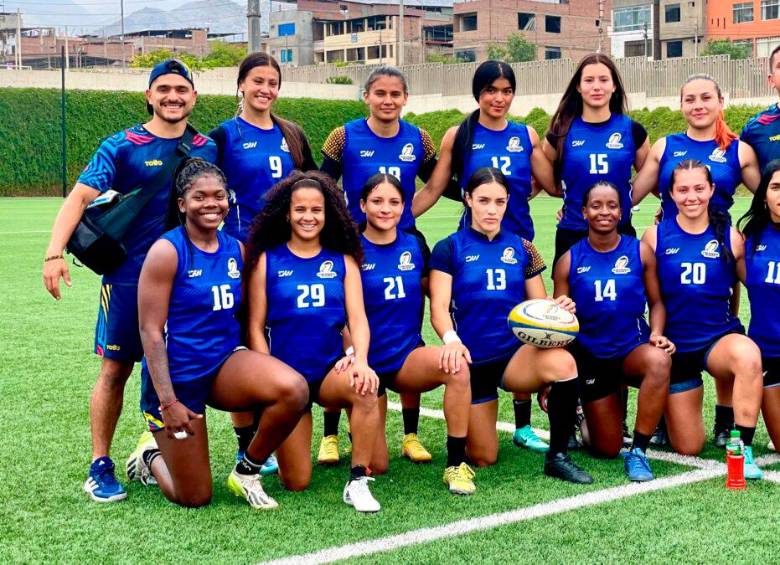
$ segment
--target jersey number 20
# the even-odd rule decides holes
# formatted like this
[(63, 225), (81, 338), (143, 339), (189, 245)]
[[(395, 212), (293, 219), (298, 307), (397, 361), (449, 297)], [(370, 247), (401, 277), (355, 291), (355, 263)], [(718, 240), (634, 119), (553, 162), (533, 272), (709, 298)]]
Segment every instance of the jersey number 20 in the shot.
[(693, 284), (698, 285), (705, 284), (706, 280), (706, 264), (697, 262), (696, 263), (682, 262), (681, 264), (682, 270), (680, 279), (682, 284), (688, 285)]

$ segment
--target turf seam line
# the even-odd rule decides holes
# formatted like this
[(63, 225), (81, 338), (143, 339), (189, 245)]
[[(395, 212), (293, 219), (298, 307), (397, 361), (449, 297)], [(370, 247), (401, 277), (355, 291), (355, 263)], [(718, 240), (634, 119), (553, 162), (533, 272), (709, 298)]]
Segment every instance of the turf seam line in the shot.
[(461, 520), (439, 526), (423, 528), (372, 540), (366, 540), (266, 562), (272, 565), (311, 564), (326, 563), (389, 551), (494, 528), (610, 502), (638, 495), (695, 483), (715, 478), (725, 473), (725, 465), (718, 468), (699, 469), (671, 477), (662, 478), (642, 483), (633, 483), (589, 492), (531, 506), (469, 519)]

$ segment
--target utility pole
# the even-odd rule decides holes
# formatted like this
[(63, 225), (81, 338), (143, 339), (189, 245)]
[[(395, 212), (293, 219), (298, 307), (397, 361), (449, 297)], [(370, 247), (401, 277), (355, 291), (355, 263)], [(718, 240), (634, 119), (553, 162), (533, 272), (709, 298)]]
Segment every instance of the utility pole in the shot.
[(695, 34), (694, 41), (695, 53), (695, 57), (698, 58), (699, 54), (699, 50), (698, 43), (699, 45), (698, 36), (698, 17), (695, 22)]
[(379, 33), (379, 61), (381, 66), (383, 63), (383, 55), (382, 51), (383, 47), (382, 40), (382, 31), (380, 28)]
[(397, 28), (398, 38), (397, 65), (402, 66), (405, 60), (404, 54), (404, 43), (405, 39), (404, 34), (404, 0), (400, 0), (399, 6), (399, 10), (398, 29)]
[(260, 0), (247, 0), (248, 37), (248, 52), (251, 53), (259, 52), (261, 47), (260, 24)]
[(598, 18), (596, 23), (598, 30), (598, 38), (597, 53), (601, 53), (602, 49), (603, 29), (602, 22), (604, 14), (604, 0), (599, 0), (598, 5)]
[(124, 71), (126, 68), (126, 60), (124, 44), (124, 35), (125, 31), (124, 26), (124, 0), (120, 0), (120, 34), (121, 54), (122, 70)]
[(64, 45), (64, 53), (65, 55), (64, 60), (65, 70), (69, 70), (70, 67), (69, 56), (68, 29), (67, 26), (64, 27), (65, 32)]
[(647, 22), (645, 22), (643, 28), (644, 26), (643, 32), (644, 42), (643, 40), (644, 50), (644, 57), (646, 61), (648, 54), (648, 27)]
[(17, 15), (16, 38), (16, 57), (15, 57), (17, 69), (21, 69), (22, 63), (22, 58), (21, 35), (21, 16), (19, 8), (17, 8)]

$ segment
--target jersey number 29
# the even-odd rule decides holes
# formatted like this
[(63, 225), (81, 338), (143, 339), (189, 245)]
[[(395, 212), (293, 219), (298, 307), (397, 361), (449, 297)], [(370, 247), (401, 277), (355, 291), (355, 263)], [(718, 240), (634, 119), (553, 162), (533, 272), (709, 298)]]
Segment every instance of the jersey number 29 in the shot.
[(318, 283), (309, 285), (301, 284), (296, 287), (299, 292), (297, 299), (297, 308), (320, 307), (325, 306), (325, 298), (324, 285)]

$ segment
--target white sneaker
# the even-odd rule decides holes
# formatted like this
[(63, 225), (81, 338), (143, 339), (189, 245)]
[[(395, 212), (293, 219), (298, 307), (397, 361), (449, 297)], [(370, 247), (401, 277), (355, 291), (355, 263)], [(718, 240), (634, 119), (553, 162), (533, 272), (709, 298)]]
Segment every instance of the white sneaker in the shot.
[(150, 469), (143, 459), (143, 454), (147, 451), (158, 448), (156, 441), (151, 431), (145, 431), (140, 436), (135, 449), (130, 455), (126, 462), (126, 475), (129, 481), (138, 481), (147, 486), (157, 484), (156, 480), (152, 474)]
[(343, 496), (343, 501), (347, 504), (353, 506), (357, 512), (378, 512), (381, 508), (379, 502), (374, 498), (369, 489), (369, 481), (374, 481), (374, 478), (364, 476), (359, 478), (348, 481), (344, 487)]
[(261, 482), (261, 477), (259, 474), (249, 475), (244, 475), (237, 472), (234, 468), (228, 478), (227, 485), (230, 491), (235, 495), (239, 497), (245, 498), (252, 508), (259, 509), (274, 509), (278, 507), (278, 503), (271, 497), (264, 492)]

